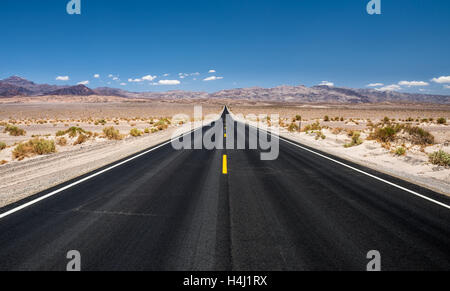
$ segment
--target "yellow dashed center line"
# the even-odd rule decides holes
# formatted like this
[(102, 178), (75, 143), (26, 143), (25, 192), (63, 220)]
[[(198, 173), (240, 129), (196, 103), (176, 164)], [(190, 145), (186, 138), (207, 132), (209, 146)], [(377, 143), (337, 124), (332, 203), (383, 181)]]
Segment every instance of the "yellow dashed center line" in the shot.
[(227, 155), (223, 155), (223, 166), (222, 173), (226, 175), (228, 173), (227, 166)]

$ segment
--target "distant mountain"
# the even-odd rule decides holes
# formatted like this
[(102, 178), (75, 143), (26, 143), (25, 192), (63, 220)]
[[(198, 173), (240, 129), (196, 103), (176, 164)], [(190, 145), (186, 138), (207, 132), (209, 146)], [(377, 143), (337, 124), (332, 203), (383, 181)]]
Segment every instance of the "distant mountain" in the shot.
[(84, 96), (97, 95), (97, 93), (84, 85), (75, 85), (77, 86), (73, 86), (60, 89), (46, 93), (46, 95), (67, 95), (80, 96)]
[(25, 88), (6, 83), (4, 83), (0, 82), (0, 96), (3, 97), (23, 96), (28, 96), (32, 94), (33, 92)]
[(0, 81), (0, 84), (7, 84), (12, 85), (23, 88), (31, 92), (29, 95), (39, 95), (67, 87), (68, 86), (62, 86), (43, 84), (37, 84), (20, 77), (16, 76), (13, 76), (6, 79)]
[(284, 102), (307, 103), (334, 103), (338, 104), (353, 103), (377, 103), (384, 102), (427, 103), (450, 104), (450, 96), (446, 95), (437, 95), (404, 93), (392, 91), (381, 91), (373, 89), (359, 89), (323, 86), (319, 86), (307, 87), (302, 85), (296, 86), (280, 86), (273, 88), (265, 88), (257, 87), (222, 90), (214, 93), (185, 91), (177, 90), (162, 92), (131, 92), (117, 88), (101, 87), (92, 90), (84, 85), (70, 86), (60, 86), (44, 84), (36, 84), (23, 78), (16, 76), (11, 77), (0, 81), (0, 97), (29, 96), (52, 95), (63, 95), (86, 96), (90, 95), (109, 96), (115, 96), (125, 98), (161, 99), (168, 100), (191, 99), (227, 99), (257, 102)]
[(224, 90), (210, 94), (210, 98), (226, 98), (247, 100), (254, 101), (269, 101), (307, 103), (368, 103), (391, 102), (429, 103), (450, 104), (450, 96), (446, 95), (437, 95), (417, 94), (403, 93), (391, 91), (382, 91), (371, 89), (358, 89), (323, 86), (315, 86), (310, 88), (303, 86), (280, 86), (273, 88), (261, 88), (259, 87)]

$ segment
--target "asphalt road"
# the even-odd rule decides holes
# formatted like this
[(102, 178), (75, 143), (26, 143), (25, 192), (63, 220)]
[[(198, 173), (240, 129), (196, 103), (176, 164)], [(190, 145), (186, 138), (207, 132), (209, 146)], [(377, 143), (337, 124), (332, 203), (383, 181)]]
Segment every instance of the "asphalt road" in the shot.
[[(281, 140), (279, 158), (274, 161), (260, 161), (260, 150), (175, 150), (168, 144), (12, 214), (0, 219), (0, 270), (66, 270), (68, 250), (78, 250), (81, 254), (81, 270), (241, 270), (366, 270), (368, 250), (380, 251), (382, 270), (450, 270), (450, 210), (291, 144)], [(410, 183), (346, 162), (347, 164), (449, 205), (450, 199)], [(223, 154), (227, 155), (227, 175), (222, 174)], [(34, 196), (29, 201), (73, 182), (69, 182)], [(24, 201), (0, 210), (1, 214), (24, 203)]]

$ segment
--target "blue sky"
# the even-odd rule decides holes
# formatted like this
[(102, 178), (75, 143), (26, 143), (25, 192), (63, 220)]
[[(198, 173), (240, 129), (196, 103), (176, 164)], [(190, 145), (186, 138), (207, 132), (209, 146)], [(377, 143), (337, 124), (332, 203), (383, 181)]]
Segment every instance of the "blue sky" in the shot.
[[(124, 1), (82, 0), (82, 15), (67, 15), (66, 8), (67, 0), (2, 0), (0, 4), (0, 22), (2, 29), (2, 41), (0, 45), (0, 78), (18, 75), (40, 83), (67, 84), (89, 81), (88, 87), (109, 86), (135, 91), (198, 90), (213, 91), (229, 88), (258, 86), (265, 87), (301, 84), (311, 86), (327, 81), (337, 86), (364, 88), (369, 84), (382, 83), (378, 88), (415, 92), (450, 94), (450, 78), (432, 79), (450, 75), (450, 0), (382, 0), (382, 15), (367, 15), (366, 8), (367, 0), (298, 0), (294, 1), (272, 0), (167, 0), (155, 1), (128, 0)], [(68, 76), (69, 80), (56, 81), (57, 76)], [(176, 80), (180, 85), (161, 85), (160, 81), (171, 84)], [(400, 81), (417, 82), (399, 85)], [(187, 74), (181, 79), (179, 73)]]

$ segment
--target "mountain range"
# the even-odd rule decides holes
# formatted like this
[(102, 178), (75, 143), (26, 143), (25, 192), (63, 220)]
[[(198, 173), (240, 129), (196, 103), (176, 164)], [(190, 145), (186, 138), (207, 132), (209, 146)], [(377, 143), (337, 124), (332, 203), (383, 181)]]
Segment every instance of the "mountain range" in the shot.
[(372, 103), (389, 102), (422, 103), (450, 104), (450, 96), (446, 95), (438, 95), (406, 93), (391, 91), (381, 91), (373, 89), (359, 89), (324, 86), (319, 86), (307, 87), (302, 85), (296, 86), (280, 86), (273, 88), (265, 88), (257, 87), (222, 90), (214, 93), (186, 91), (176, 90), (164, 92), (131, 92), (121, 89), (106, 87), (102, 87), (91, 89), (84, 85), (68, 86), (61, 86), (45, 84), (38, 84), (17, 76), (13, 76), (0, 81), (0, 98), (6, 98), (18, 96), (42, 96), (46, 95), (75, 96), (88, 96), (92, 95), (107, 96), (114, 96), (128, 98), (165, 99), (171, 100), (180, 99), (224, 99), (271, 102), (321, 103)]

